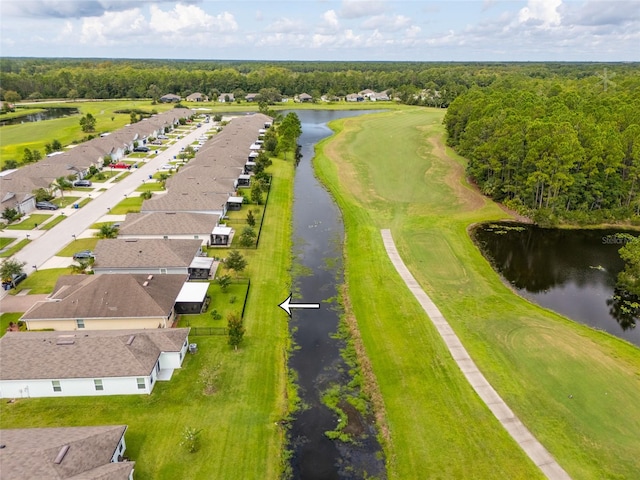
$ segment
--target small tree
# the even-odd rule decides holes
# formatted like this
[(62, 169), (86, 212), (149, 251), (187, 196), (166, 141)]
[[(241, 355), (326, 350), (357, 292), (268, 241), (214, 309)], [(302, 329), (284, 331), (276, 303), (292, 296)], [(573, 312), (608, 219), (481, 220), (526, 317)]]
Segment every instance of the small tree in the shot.
[(251, 190), (251, 201), (254, 203), (259, 205), (262, 204), (262, 190), (261, 185), (257, 182), (252, 185)]
[(91, 258), (89, 259), (79, 259), (77, 260), (78, 264), (71, 264), (70, 267), (72, 274), (84, 274), (89, 267), (93, 264), (93, 259)]
[(55, 182), (51, 183), (52, 188), (59, 190), (61, 193), (61, 197), (64, 197), (64, 193), (62, 193), (66, 190), (70, 190), (72, 187), (72, 183), (64, 177), (58, 177)]
[(15, 287), (13, 283), (13, 278), (23, 273), (23, 268), (26, 264), (26, 262), (21, 262), (17, 260), (10, 258), (6, 258), (0, 266), (0, 277), (3, 282), (9, 282)]
[(228, 332), (228, 343), (236, 350), (242, 341), (245, 332), (245, 328), (243, 325), (243, 321), (241, 317), (235, 314), (229, 314), (227, 318), (228, 322), (227, 328)]
[(112, 239), (117, 237), (118, 233), (118, 228), (114, 227), (115, 226), (108, 224), (104, 224), (106, 225), (102, 225), (96, 235), (100, 238), (105, 239)]
[(16, 220), (20, 218), (20, 214), (18, 210), (14, 208), (12, 208), (6, 207), (2, 214), (2, 218), (6, 220), (9, 224)]
[(91, 132), (95, 131), (96, 123), (97, 122), (95, 118), (91, 113), (87, 113), (86, 115), (81, 118), (79, 122), (82, 130), (84, 132)]
[(200, 447), (200, 436), (201, 430), (197, 429), (193, 427), (185, 427), (182, 436), (182, 440), (179, 445), (183, 446), (189, 453), (194, 453), (198, 451)]
[(256, 238), (256, 234), (253, 228), (247, 225), (243, 230), (240, 236), (240, 245), (244, 247), (250, 247), (254, 245)]
[(227, 269), (232, 270), (237, 274), (241, 272), (246, 268), (247, 264), (246, 260), (238, 250), (232, 250), (227, 257), (225, 261), (225, 265)]
[(226, 292), (231, 283), (231, 276), (229, 275), (223, 275), (219, 277), (218, 276), (217, 281), (218, 283), (222, 292)]
[(140, 196), (144, 199), (147, 200), (151, 198), (152, 198), (153, 194), (150, 190), (145, 190), (147, 191), (142, 192)]
[(255, 217), (252, 210), (249, 210), (247, 214), (247, 220), (246, 218), (247, 224), (251, 227), (255, 227), (256, 221)]

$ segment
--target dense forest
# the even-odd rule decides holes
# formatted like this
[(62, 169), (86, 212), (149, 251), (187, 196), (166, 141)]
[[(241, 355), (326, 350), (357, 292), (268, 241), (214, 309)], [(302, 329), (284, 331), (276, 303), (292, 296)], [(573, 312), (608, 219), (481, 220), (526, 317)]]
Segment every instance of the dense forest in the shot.
[[(459, 95), (474, 87), (487, 87), (506, 75), (511, 75), (515, 72), (528, 77), (542, 79), (557, 78), (578, 79), (592, 76), (606, 65), (561, 63), (431, 63), (409, 62), (298, 62), (149, 60), (1, 58), (0, 63), (0, 95), (6, 91), (17, 92), (21, 99), (62, 98), (108, 99), (127, 98), (156, 98), (168, 93), (186, 96), (197, 91), (215, 99), (220, 93), (233, 93), (238, 98), (247, 93), (257, 93), (262, 89), (276, 89), (281, 95), (291, 96), (305, 92), (318, 99), (321, 95), (334, 95), (339, 97), (366, 89), (377, 91), (390, 90), (404, 103), (446, 107)], [(611, 67), (622, 75), (635, 67), (627, 64), (617, 64)]]
[(502, 77), (485, 88), (472, 87), (452, 102), (445, 117), (449, 144), (469, 160), (467, 172), (484, 193), (532, 217), (541, 224), (565, 220), (580, 223), (596, 223), (626, 219), (639, 220), (640, 208), (640, 70), (636, 68), (615, 74), (610, 70), (600, 70), (599, 75), (581, 78), (558, 77), (545, 79), (516, 74)]

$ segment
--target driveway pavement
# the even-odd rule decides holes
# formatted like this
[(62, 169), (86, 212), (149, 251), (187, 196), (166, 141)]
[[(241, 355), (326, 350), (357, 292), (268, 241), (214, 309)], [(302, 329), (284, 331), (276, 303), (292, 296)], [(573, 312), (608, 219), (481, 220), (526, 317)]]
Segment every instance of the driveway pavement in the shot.
[(457, 363), (462, 372), (476, 392), (507, 431), (547, 478), (554, 480), (566, 480), (571, 478), (545, 448), (510, 409), (489, 383), (477, 367), (447, 321), (437, 307), (423, 290), (407, 268), (397, 250), (390, 230), (386, 229), (381, 231), (383, 242), (388, 255), (394, 266), (406, 284), (423, 308), (440, 334), (453, 358)]

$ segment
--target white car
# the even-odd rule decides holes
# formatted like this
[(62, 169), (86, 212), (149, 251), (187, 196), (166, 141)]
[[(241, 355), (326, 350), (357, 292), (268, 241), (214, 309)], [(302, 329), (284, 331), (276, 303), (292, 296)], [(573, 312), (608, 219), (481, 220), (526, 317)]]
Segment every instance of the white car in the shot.
[(165, 164), (161, 166), (159, 170), (169, 170), (176, 169), (177, 167), (176, 165), (170, 164)]

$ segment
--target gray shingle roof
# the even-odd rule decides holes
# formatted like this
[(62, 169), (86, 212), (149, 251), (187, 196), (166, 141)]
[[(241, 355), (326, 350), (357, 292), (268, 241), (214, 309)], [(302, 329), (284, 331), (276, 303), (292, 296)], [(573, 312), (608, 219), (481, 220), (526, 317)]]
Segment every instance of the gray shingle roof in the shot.
[(187, 279), (187, 274), (177, 274), (155, 275), (149, 282), (147, 274), (110, 274), (108, 275), (69, 275), (60, 277), (49, 300), (37, 303), (22, 316), (23, 320), (50, 319), (135, 318), (168, 317), (182, 286)]
[[(0, 340), (0, 380), (89, 378), (148, 376), (153, 370), (161, 352), (179, 352), (188, 336), (189, 328), (172, 329), (108, 330), (7, 332)], [(129, 342), (133, 335), (133, 341)]]
[(211, 214), (182, 212), (153, 212), (151, 213), (131, 213), (127, 215), (119, 230), (119, 235), (178, 235), (211, 233), (219, 220), (220, 216)]
[(150, 267), (157, 268), (188, 267), (200, 250), (202, 244), (202, 240), (160, 239), (104, 239), (98, 241), (94, 250), (95, 258), (94, 268), (106, 269), (111, 268), (143, 268)]
[[(127, 428), (123, 425), (110, 426), (51, 428), (6, 429), (0, 431), (0, 443), (5, 446), (0, 450), (0, 471), (3, 479), (42, 479), (127, 480), (134, 467), (135, 462), (110, 463), (118, 445)], [(62, 461), (57, 465), (54, 461), (65, 444), (69, 447)]]

